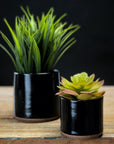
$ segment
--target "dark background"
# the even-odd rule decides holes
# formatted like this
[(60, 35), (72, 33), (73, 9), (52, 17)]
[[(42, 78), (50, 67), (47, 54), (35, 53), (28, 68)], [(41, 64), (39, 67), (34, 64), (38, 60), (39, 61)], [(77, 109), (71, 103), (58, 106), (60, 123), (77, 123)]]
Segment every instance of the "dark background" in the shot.
[[(28, 5), (30, 7), (30, 11), (36, 15), (41, 15), (41, 12), (47, 12), (50, 7), (54, 7), (55, 11), (55, 15), (58, 17), (64, 13), (68, 14), (64, 21), (68, 21), (68, 23), (76, 24), (80, 24), (81, 28), (75, 35), (77, 42), (74, 46), (68, 50), (59, 62), (56, 67), (58, 69), (61, 71), (61, 75), (69, 79), (69, 76), (83, 71), (87, 72), (89, 74), (94, 73), (96, 74), (96, 78), (100, 77), (101, 79), (105, 79), (105, 85), (114, 85), (114, 29), (114, 2), (110, 0), (89, 0), (91, 1), (85, 0), (8, 0), (0, 0), (0, 30), (5, 33), (9, 38), (10, 36), (9, 32), (4, 22), (3, 23), (3, 18), (6, 18), (11, 25), (14, 26), (14, 22), (15, 16), (23, 14), (20, 9), (21, 4), (24, 8)], [(0, 85), (13, 85), (13, 73), (15, 70), (11, 61), (7, 54), (0, 48)], [(1, 37), (0, 38), (0, 43), (5, 45)]]

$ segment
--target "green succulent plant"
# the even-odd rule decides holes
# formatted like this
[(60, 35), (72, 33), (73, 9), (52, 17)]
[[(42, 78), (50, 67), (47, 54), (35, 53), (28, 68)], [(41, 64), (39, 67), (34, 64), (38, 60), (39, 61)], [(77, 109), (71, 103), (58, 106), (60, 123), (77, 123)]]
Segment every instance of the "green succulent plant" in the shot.
[(22, 73), (32, 73), (47, 72), (54, 68), (55, 66), (62, 56), (76, 41), (74, 37), (70, 38), (72, 34), (76, 32), (80, 27), (79, 25), (72, 25), (72, 24), (67, 27), (66, 25), (67, 23), (66, 22), (62, 23), (61, 20), (67, 15), (65, 14), (64, 14), (60, 17), (57, 20), (55, 15), (54, 14), (54, 10), (52, 7), (45, 15), (43, 12), (41, 18), (37, 17), (39, 16), (34, 17), (34, 15), (30, 13), (28, 6), (26, 10), (22, 7), (21, 6), (21, 10), (22, 10), (24, 14), (22, 17), (18, 17), (18, 15), (15, 19), (15, 30), (13, 30), (6, 19), (4, 19), (4, 21), (8, 28), (12, 36), (14, 43), (14, 45), (3, 32), (0, 32), (2, 37), (9, 47), (10, 49), (9, 51), (4, 45), (0, 44), (0, 46), (10, 57), (15, 67), (17, 72)]
[(103, 91), (99, 92), (99, 88), (104, 84), (104, 80), (100, 81), (98, 80), (100, 79), (94, 80), (95, 76), (95, 74), (93, 74), (89, 76), (88, 75), (86, 72), (81, 72), (83, 73), (76, 74), (72, 76), (71, 77), (71, 82), (66, 79), (62, 77), (61, 82), (61, 86), (58, 86), (59, 90), (60, 89), (58, 93), (55, 94), (66, 98), (72, 100), (86, 100), (97, 99), (103, 96), (105, 92)]

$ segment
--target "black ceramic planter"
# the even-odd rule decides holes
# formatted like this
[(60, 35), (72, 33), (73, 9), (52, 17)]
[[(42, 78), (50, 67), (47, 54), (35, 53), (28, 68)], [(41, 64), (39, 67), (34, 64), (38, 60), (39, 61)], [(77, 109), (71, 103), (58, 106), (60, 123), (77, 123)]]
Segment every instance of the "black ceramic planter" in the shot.
[(14, 73), (14, 116), (16, 119), (30, 122), (47, 121), (57, 119), (60, 115), (60, 103), (59, 98), (54, 94), (58, 91), (57, 86), (58, 84), (59, 86), (60, 74), (58, 70), (54, 70), (48, 73), (29, 74), (24, 74)]
[(61, 130), (63, 135), (70, 137), (90, 138), (98, 137), (102, 136), (103, 130), (103, 98), (92, 100), (80, 100), (74, 101), (76, 100), (70, 100), (63, 98), (61, 98)]

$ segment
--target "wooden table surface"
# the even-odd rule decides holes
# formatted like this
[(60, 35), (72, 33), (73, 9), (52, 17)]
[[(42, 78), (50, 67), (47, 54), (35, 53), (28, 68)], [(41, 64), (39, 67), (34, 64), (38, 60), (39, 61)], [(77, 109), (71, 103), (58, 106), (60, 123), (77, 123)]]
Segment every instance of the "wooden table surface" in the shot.
[(97, 143), (108, 144), (106, 143), (113, 144), (114, 144), (114, 86), (105, 86), (101, 89), (104, 89), (106, 92), (104, 96), (104, 133), (102, 137), (102, 138), (86, 140), (78, 139), (69, 139), (63, 138), (61, 137), (60, 128), (60, 119), (54, 121), (39, 123), (25, 123), (18, 121), (13, 118), (13, 87), (0, 87), (0, 144), (7, 144), (5, 143), (12, 144), (18, 144), (16, 143), (23, 144), (34, 144), (32, 143), (39, 144), (45, 144), (43, 143), (53, 144), (57, 143), (58, 144), (69, 144), (80, 143), (87, 144), (91, 143), (93, 144), (97, 142)]

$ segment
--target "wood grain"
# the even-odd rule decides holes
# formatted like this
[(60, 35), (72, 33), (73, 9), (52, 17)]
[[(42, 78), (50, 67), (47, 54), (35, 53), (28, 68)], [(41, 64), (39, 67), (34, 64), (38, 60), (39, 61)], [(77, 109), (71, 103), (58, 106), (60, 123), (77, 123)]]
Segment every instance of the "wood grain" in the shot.
[(82, 140), (76, 139), (78, 140), (68, 139), (60, 139), (52, 140), (38, 139), (27, 139), (15, 140), (17, 139), (11, 140), (0, 140), (0, 144), (114, 144), (114, 140), (111, 138), (103, 138), (101, 139), (96, 139), (92, 140), (94, 139), (88, 140)]
[[(8, 138), (11, 138), (12, 140), (11, 144), (16, 144), (16, 140), (20, 138), (20, 142), (24, 140), (21, 138), (26, 138), (26, 140), (28, 140), (27, 138), (33, 138), (29, 140), (31, 141), (35, 141), (33, 140), (38, 139), (38, 141), (42, 140), (42, 139), (46, 140), (48, 137), (48, 139), (52, 139), (57, 138), (55, 141), (59, 144), (58, 140), (65, 144), (70, 144), (70, 142), (66, 141), (66, 139), (61, 139), (60, 124), (60, 119), (54, 121), (39, 123), (26, 123), (20, 122), (14, 119), (13, 116), (13, 87), (0, 87), (0, 138), (4, 138), (1, 140), (0, 139), (0, 143), (4, 144), (3, 141), (9, 141)], [(114, 86), (104, 86), (102, 89), (106, 91), (105, 95), (104, 96), (104, 133), (102, 138), (98, 140), (105, 142), (103, 143), (105, 144), (108, 139), (109, 143), (113, 141), (114, 144)], [(73, 144), (74, 144), (73, 140), (71, 143)], [(50, 144), (53, 142), (47, 142)], [(43, 144), (43, 143), (44, 142), (40, 143)], [(86, 144), (86, 143), (87, 142), (83, 143)]]

